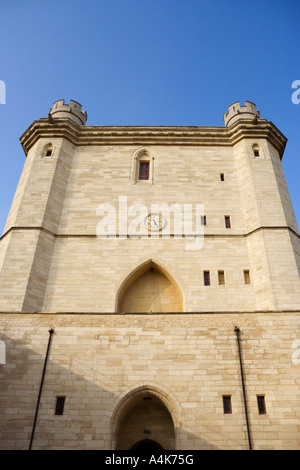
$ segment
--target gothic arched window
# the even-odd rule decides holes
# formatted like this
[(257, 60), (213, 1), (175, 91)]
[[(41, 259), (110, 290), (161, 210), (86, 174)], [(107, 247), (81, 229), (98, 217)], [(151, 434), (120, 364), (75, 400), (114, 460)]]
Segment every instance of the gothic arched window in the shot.
[(144, 148), (137, 151), (133, 156), (132, 175), (132, 179), (134, 183), (145, 182), (153, 184), (154, 180), (154, 165), (155, 161), (154, 157), (148, 149)]

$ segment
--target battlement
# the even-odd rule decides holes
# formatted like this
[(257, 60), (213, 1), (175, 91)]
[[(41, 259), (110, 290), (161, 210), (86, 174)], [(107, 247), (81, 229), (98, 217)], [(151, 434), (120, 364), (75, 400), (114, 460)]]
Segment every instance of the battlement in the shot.
[(87, 119), (87, 115), (86, 111), (81, 111), (81, 104), (75, 101), (70, 100), (69, 104), (65, 104), (64, 99), (54, 102), (53, 106), (48, 114), (54, 119), (68, 119), (72, 121), (76, 124), (80, 126), (85, 124)]
[(243, 120), (252, 120), (256, 117), (260, 117), (260, 113), (255, 104), (249, 101), (245, 101), (245, 105), (243, 106), (238, 102), (232, 103), (228, 108), (229, 112), (225, 112), (223, 116), (226, 127), (233, 125), (236, 121)]

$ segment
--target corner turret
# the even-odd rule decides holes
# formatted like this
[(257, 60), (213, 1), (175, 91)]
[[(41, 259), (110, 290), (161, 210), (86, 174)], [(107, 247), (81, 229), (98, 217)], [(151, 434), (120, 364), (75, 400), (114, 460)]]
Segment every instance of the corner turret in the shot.
[(229, 113), (225, 112), (223, 116), (226, 127), (230, 126), (236, 122), (240, 120), (252, 120), (260, 117), (260, 113), (255, 104), (249, 101), (245, 101), (245, 105), (241, 106), (239, 102), (235, 102), (228, 107)]
[(65, 104), (64, 99), (54, 102), (53, 106), (50, 110), (49, 114), (49, 118), (55, 119), (69, 119), (74, 123), (80, 126), (85, 124), (87, 119), (87, 115), (86, 111), (81, 111), (81, 104), (75, 101), (70, 100), (69, 104)]

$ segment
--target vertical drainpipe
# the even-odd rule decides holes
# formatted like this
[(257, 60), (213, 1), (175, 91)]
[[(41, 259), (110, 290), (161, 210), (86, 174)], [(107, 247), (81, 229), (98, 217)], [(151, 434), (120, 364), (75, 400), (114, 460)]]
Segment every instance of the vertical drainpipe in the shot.
[(250, 425), (248, 411), (247, 399), (245, 381), (244, 377), (243, 362), (241, 345), (240, 338), (240, 329), (236, 326), (234, 330), (235, 331), (237, 338), (239, 356), (240, 368), (242, 385), (243, 393), (244, 405), (246, 421), (247, 429), (248, 442), (249, 446), (249, 450), (252, 450), (252, 443), (251, 438)]
[(50, 348), (52, 336), (55, 330), (51, 329), (49, 331), (49, 336), (47, 349), (44, 364), (42, 375), (37, 403), (33, 425), (30, 442), (28, 451), (29, 450), (31, 450), (35, 431), (35, 429), (37, 421), (38, 413), (40, 402), (42, 391), (44, 380), (48, 359)]

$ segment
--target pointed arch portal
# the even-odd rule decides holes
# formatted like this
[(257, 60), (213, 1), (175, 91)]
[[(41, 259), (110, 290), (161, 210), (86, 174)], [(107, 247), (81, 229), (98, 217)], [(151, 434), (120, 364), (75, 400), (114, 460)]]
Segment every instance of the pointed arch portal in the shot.
[(140, 452), (154, 452), (164, 450), (162, 446), (156, 442), (151, 439), (143, 439), (132, 446), (130, 450), (134, 450)]
[(121, 285), (117, 296), (116, 309), (118, 313), (124, 313), (179, 312), (183, 312), (183, 297), (178, 285), (166, 270), (153, 261), (149, 260), (141, 265), (130, 274)]
[(175, 429), (172, 417), (168, 408), (156, 393), (146, 387), (135, 391), (127, 397), (115, 416), (116, 420), (115, 435), (114, 437), (116, 450), (135, 450), (141, 452), (163, 450), (175, 450)]

